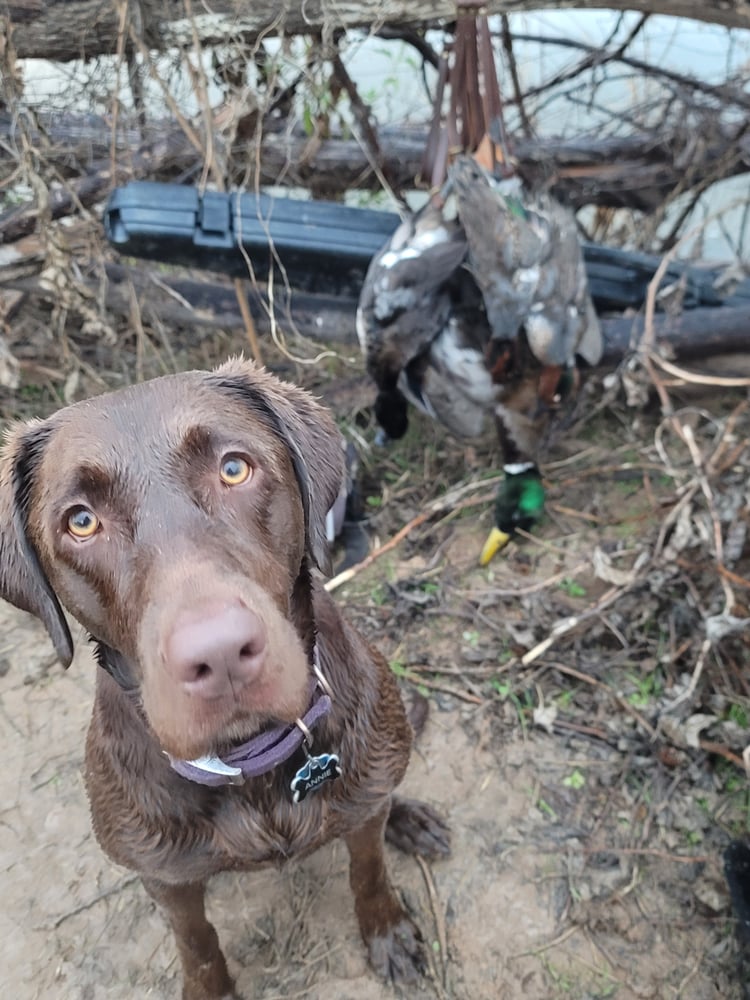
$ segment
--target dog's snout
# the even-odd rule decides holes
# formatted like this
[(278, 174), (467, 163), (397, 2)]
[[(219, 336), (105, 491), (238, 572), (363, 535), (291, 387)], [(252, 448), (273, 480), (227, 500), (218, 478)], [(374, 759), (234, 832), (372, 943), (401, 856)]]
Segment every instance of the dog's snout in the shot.
[(209, 611), (201, 610), (181, 617), (168, 635), (165, 646), (165, 665), (173, 679), (189, 694), (206, 699), (217, 699), (231, 696), (257, 679), (262, 670), (267, 643), (266, 629), (259, 616), (243, 605), (236, 604)]

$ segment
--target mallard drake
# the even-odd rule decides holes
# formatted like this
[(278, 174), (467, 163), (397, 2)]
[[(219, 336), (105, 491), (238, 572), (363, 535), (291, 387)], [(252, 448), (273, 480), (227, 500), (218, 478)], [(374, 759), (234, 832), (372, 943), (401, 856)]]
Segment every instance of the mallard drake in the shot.
[(542, 513), (545, 497), (537, 462), (540, 441), (552, 412), (577, 383), (576, 355), (590, 364), (598, 363), (602, 348), (599, 326), (587, 288), (585, 268), (573, 215), (545, 194), (528, 194), (516, 178), (498, 180), (471, 156), (457, 156), (449, 170), (448, 195), (439, 207), (434, 201), (400, 228), (370, 264), (361, 295), (356, 325), (368, 368), (379, 389), (375, 410), (380, 425), (389, 437), (400, 437), (407, 428), (407, 399), (460, 437), (479, 436), (489, 416), (494, 416), (502, 451), (505, 476), (495, 503), (495, 524), (479, 559), (485, 565), (518, 528), (530, 528)]

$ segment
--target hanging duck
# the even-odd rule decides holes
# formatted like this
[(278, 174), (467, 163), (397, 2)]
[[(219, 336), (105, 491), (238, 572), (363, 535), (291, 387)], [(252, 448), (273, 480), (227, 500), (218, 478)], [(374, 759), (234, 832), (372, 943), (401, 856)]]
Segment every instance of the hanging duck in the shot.
[(485, 565), (507, 542), (516, 527), (530, 527), (542, 513), (545, 498), (538, 466), (539, 444), (556, 406), (578, 385), (577, 356), (594, 366), (602, 355), (601, 331), (588, 290), (586, 270), (574, 215), (544, 192), (525, 192), (517, 175), (499, 180), (471, 156), (457, 156), (449, 170), (459, 215), (469, 246), (467, 265), (482, 295), (491, 334), (484, 356), (495, 389), (494, 412), (503, 455), (505, 479), (497, 495), (494, 526), (479, 560)]
[(361, 291), (356, 320), (357, 332), (369, 372), (374, 378), (379, 389), (374, 408), (377, 419), (387, 438), (401, 438), (408, 427), (407, 399), (432, 417), (436, 416), (422, 396), (421, 386), (426, 374), (424, 362), (429, 355), (432, 345), (449, 323), (454, 313), (452, 286), (467, 254), (468, 247), (462, 226), (437, 204), (430, 202), (416, 215), (403, 221), (378, 255), (371, 262)]
[[(530, 528), (542, 513), (545, 497), (538, 465), (539, 445), (552, 413), (577, 382), (576, 356), (596, 365), (603, 351), (599, 326), (587, 288), (586, 274), (574, 216), (542, 191), (526, 191), (512, 170), (488, 17), (473, 4), (458, 8), (454, 45), (441, 62), (423, 174), (439, 190), (421, 211), (404, 222), (370, 265), (360, 297), (356, 326), (369, 372), (378, 385), (375, 414), (386, 436), (396, 438), (406, 433), (408, 401), (460, 437), (479, 436), (488, 418), (495, 419), (506, 474), (496, 497), (493, 528), (479, 558), (485, 565), (518, 528)], [(449, 150), (474, 150), (473, 155), (456, 155), (449, 166)]]
[(398, 438), (407, 428), (407, 400), (460, 437), (478, 436), (490, 415), (495, 417), (506, 475), (496, 498), (494, 526), (479, 558), (484, 566), (518, 528), (529, 529), (542, 513), (545, 497), (538, 465), (538, 448), (552, 412), (577, 382), (576, 355), (595, 365), (602, 354), (601, 334), (588, 292), (584, 264), (573, 215), (547, 195), (524, 192), (518, 178), (498, 179), (471, 156), (457, 156), (449, 169), (448, 194), (401, 225), (387, 245), (372, 261), (361, 293), (356, 325), (369, 372), (379, 388), (375, 414), (387, 437)]

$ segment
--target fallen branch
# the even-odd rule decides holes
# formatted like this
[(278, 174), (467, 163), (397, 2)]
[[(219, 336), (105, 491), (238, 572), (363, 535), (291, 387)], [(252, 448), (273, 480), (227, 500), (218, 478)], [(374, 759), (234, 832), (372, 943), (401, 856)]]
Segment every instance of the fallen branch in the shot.
[[(227, 281), (196, 280), (143, 267), (106, 264), (107, 283), (105, 293), (106, 309), (115, 315), (129, 318), (131, 309), (131, 284), (137, 293), (143, 314), (165, 323), (196, 329), (242, 327), (244, 323), (232, 285)], [(355, 317), (356, 299), (343, 296), (311, 294), (297, 290), (287, 291), (277, 286), (271, 305), (263, 287), (246, 284), (248, 301), (253, 319), (259, 331), (269, 333), (273, 321), (283, 328), (320, 342), (356, 348)], [(665, 344), (679, 360), (685, 360), (717, 354), (747, 352), (747, 332), (750, 327), (750, 310), (749, 306), (688, 309), (677, 316), (657, 313), (652, 320), (656, 344)], [(41, 245), (32, 240), (0, 250), (0, 286), (23, 292), (54, 303), (55, 294), (40, 278), (43, 262)], [(600, 321), (605, 345), (602, 367), (613, 367), (637, 345), (643, 334), (645, 323), (641, 316), (629, 317), (603, 317)], [(100, 289), (99, 279), (87, 279), (84, 284), (98, 300)], [(694, 379), (713, 378), (692, 373)], [(679, 377), (691, 380), (681, 371)]]
[(656, 739), (658, 734), (655, 728), (625, 699), (604, 682), (589, 675), (560, 663), (555, 663), (548, 666), (553, 669), (605, 691), (618, 705), (635, 719), (652, 740)]
[[(551, 192), (574, 208), (589, 204), (654, 212), (685, 178), (681, 158), (687, 154), (690, 136), (673, 128), (658, 134), (646, 130), (629, 135), (531, 138), (513, 136), (514, 153), (523, 176), (553, 177)], [(73, 212), (75, 199), (88, 208), (117, 185), (139, 178), (167, 180), (201, 174), (202, 160), (192, 128), (186, 133), (174, 118), (152, 122), (144, 138), (134, 129), (113, 131), (105, 118), (66, 115), (50, 118), (39, 114), (41, 132), (28, 125), (30, 142), (44, 142), (45, 157), (70, 187), (55, 186), (49, 193), (53, 219)], [(357, 140), (333, 136), (313, 143), (302, 129), (280, 132), (278, 120), (269, 119), (253, 138), (235, 141), (225, 165), (230, 183), (248, 187), (248, 165), (252, 163), (251, 184), (305, 187), (312, 185), (331, 194), (352, 189), (382, 190), (382, 172), (396, 189), (411, 189), (420, 170), (428, 133), (426, 125), (378, 128), (378, 158)], [(722, 176), (738, 175), (750, 169), (750, 136), (739, 135), (739, 127), (712, 121), (710, 134), (690, 163), (693, 184), (713, 175), (718, 163), (724, 162), (729, 151), (735, 154)], [(33, 231), (36, 224), (35, 208), (24, 205), (0, 217), (0, 242), (10, 242)], [(0, 115), (0, 177), (17, 166), (8, 152), (13, 147), (16, 125), (12, 117)]]
[(331, 592), (351, 580), (387, 552), (398, 546), (411, 532), (434, 516), (448, 510), (457, 511), (474, 504), (474, 499), (461, 503), (461, 498), (468, 493), (485, 488), (489, 483), (499, 481), (499, 476), (492, 480), (486, 479), (467, 484), (449, 492), (429, 504), (427, 508), (407, 523), (388, 541), (369, 554), (364, 560), (340, 573), (325, 584), (325, 589)]
[(527, 666), (532, 663), (550, 648), (557, 640), (573, 631), (585, 622), (599, 614), (628, 591), (631, 587), (614, 587), (607, 591), (598, 602), (577, 615), (569, 616), (558, 621), (552, 628), (547, 637), (522, 656), (520, 661), (523, 666)]
[(101, 891), (89, 900), (80, 904), (68, 911), (60, 915), (49, 924), (46, 929), (53, 930), (57, 929), (67, 920), (93, 907), (104, 900), (112, 896), (117, 894), (134, 883), (139, 881), (140, 877), (136, 875), (129, 875), (113, 886)]

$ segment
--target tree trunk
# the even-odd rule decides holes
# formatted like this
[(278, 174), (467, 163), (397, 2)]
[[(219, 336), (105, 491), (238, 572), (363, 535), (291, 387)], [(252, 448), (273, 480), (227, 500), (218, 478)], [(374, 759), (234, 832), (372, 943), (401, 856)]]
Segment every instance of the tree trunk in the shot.
[[(211, 0), (212, 16), (199, 14), (196, 20), (199, 38), (206, 44), (243, 36), (249, 41), (272, 33), (332, 36), (338, 28), (377, 29), (385, 24), (398, 25), (445, 22), (456, 19), (456, 0), (335, 0), (310, 0), (294, 3), (289, 0)], [(117, 49), (119, 9), (113, 0), (27, 0), (0, 0), (0, 22), (6, 18), (13, 27), (13, 41), (19, 58), (35, 57), (61, 61), (110, 54)], [(607, 0), (606, 7), (615, 10), (630, 10), (692, 18), (729, 27), (750, 28), (750, 5), (744, 0)], [(137, 11), (140, 35), (148, 47), (158, 49), (193, 43), (190, 26), (179, 21), (187, 16), (181, 0), (142, 0), (129, 11), (131, 19)], [(581, 9), (601, 9), (603, 0), (566, 0), (556, 4), (548, 0), (489, 0), (481, 6), (490, 14), (511, 13), (558, 7)], [(466, 12), (475, 13), (469, 2)]]
[[(132, 312), (131, 285), (144, 319), (197, 330), (215, 328), (245, 328), (233, 285), (228, 281), (195, 280), (162, 273), (155, 282), (150, 268), (107, 264), (106, 307), (111, 314), (130, 319)], [(740, 352), (747, 354), (750, 323), (750, 306), (693, 308), (676, 315), (657, 313), (654, 319), (655, 343), (668, 345), (676, 359), (686, 360)], [(286, 333), (295, 332), (320, 342), (352, 347), (356, 344), (355, 321), (356, 300), (350, 298), (316, 295), (293, 291), (290, 298), (277, 291), (274, 300), (275, 319)], [(40, 298), (52, 304), (56, 301), (56, 293), (41, 277), (41, 259), (30, 245), (27, 256), (7, 265), (0, 260), (0, 287)], [(600, 319), (604, 342), (603, 368), (615, 367), (644, 334), (643, 314), (630, 317), (604, 317)], [(270, 334), (269, 305), (262, 289), (251, 288), (249, 281), (245, 286), (251, 311), (259, 332)], [(88, 281), (93, 297), (100, 294), (99, 280)], [(176, 295), (164, 294), (170, 288)]]
[[(681, 160), (690, 135), (671, 131), (655, 137), (651, 132), (623, 137), (517, 140), (516, 153), (524, 177), (554, 175), (553, 194), (575, 209), (589, 203), (604, 207), (626, 207), (648, 212), (657, 209), (685, 175)], [(48, 157), (65, 177), (70, 164), (86, 166), (86, 175), (69, 179), (68, 186), (51, 190), (49, 209), (53, 220), (70, 214), (80, 206), (90, 207), (116, 186), (138, 178), (169, 180), (199, 165), (197, 151), (169, 120), (155, 124), (152, 140), (141, 143), (133, 132), (121, 138), (114, 175), (109, 154), (111, 136), (104, 121), (92, 130), (90, 118), (80, 121), (71, 117), (66, 127), (66, 118), (43, 123), (50, 142)], [(303, 135), (287, 135), (264, 131), (259, 151), (255, 143), (246, 143), (233, 149), (232, 162), (242, 174), (228, 178), (231, 183), (247, 182), (246, 163), (260, 163), (259, 183), (310, 187), (316, 196), (332, 198), (349, 189), (381, 190), (381, 183), (358, 142), (336, 138), (313, 144)], [(693, 184), (698, 184), (723, 160), (726, 177), (750, 170), (750, 133), (737, 138), (732, 130), (715, 121), (711, 136), (704, 130), (700, 160), (696, 155), (691, 165)], [(380, 146), (384, 157), (383, 164), (396, 187), (411, 187), (420, 167), (427, 135), (425, 127), (388, 128), (380, 131)], [(32, 233), (37, 225), (37, 209), (23, 204), (0, 215), (0, 246)], [(0, 118), (0, 137), (11, 132), (14, 122)], [(4, 160), (0, 142), (0, 177)]]

